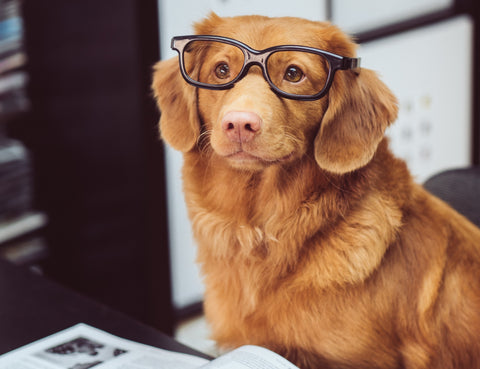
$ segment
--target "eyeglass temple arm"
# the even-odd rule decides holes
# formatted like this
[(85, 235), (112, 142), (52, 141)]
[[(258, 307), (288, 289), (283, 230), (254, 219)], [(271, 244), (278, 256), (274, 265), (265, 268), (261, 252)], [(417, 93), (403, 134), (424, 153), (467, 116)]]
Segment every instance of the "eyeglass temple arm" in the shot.
[(342, 61), (341, 69), (344, 70), (352, 70), (358, 75), (360, 74), (361, 66), (361, 58), (354, 58), (344, 57)]

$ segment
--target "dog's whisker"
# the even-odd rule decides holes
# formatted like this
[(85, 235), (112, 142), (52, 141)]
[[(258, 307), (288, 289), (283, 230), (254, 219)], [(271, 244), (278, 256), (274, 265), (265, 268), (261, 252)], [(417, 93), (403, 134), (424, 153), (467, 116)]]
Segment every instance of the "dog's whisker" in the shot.
[(200, 151), (203, 152), (208, 149), (209, 144), (211, 135), (212, 134), (212, 130), (203, 130), (197, 139), (197, 147), (199, 147)]

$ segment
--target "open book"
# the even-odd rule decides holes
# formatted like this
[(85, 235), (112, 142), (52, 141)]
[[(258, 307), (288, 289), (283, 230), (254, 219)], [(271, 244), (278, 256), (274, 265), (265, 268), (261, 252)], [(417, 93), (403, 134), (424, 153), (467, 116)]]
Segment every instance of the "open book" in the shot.
[(0, 369), (154, 369), (268, 369), (299, 369), (295, 365), (273, 352), (259, 346), (244, 346), (219, 357), (212, 361), (195, 356), (165, 350), (142, 344), (121, 338), (84, 324), (79, 324), (70, 328), (0, 356)]

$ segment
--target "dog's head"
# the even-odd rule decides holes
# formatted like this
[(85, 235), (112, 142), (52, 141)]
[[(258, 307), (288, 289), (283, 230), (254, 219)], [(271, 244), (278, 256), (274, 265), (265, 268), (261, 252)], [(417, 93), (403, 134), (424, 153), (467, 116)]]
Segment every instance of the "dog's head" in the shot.
[[(331, 86), (326, 95), (316, 100), (296, 100), (282, 96), (272, 89), (259, 65), (252, 65), (243, 77), (232, 88), (221, 90), (211, 90), (192, 86), (183, 79), (180, 71), (178, 57), (158, 63), (155, 67), (153, 90), (161, 111), (160, 127), (162, 136), (173, 148), (186, 152), (205, 144), (211, 147), (212, 154), (225, 159), (233, 167), (258, 171), (270, 165), (292, 162), (308, 155), (314, 157), (320, 167), (328, 171), (339, 174), (349, 172), (364, 166), (371, 160), (388, 125), (396, 119), (397, 109), (396, 100), (388, 88), (379, 80), (374, 72), (363, 68), (359, 73), (352, 70), (340, 70), (336, 72)], [(214, 14), (196, 25), (196, 34), (222, 36), (237, 40), (256, 50), (261, 50), (280, 45), (301, 45), (323, 50), (346, 57), (354, 57), (356, 46), (346, 35), (333, 25), (293, 18), (269, 18), (256, 16), (221, 18)], [(230, 48), (222, 49), (221, 44), (216, 47), (192, 47), (189, 51), (190, 74), (196, 79), (208, 81), (210, 75), (217, 79), (232, 71), (223, 68), (234, 64), (236, 56), (230, 55)], [(282, 70), (278, 83), (292, 85), (290, 92), (325, 78), (328, 72), (328, 63), (314, 61), (308, 54), (304, 60), (290, 60), (286, 57), (275, 62), (277, 69)]]

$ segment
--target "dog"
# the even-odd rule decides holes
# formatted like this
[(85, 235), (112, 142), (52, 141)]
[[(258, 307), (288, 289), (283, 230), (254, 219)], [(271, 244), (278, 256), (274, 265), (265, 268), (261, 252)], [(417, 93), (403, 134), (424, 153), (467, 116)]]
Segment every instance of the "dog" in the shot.
[(261, 345), (279, 353), (303, 369), (334, 368), (480, 368), (480, 229), (413, 181), (405, 163), (391, 153), (384, 132), (397, 119), (397, 99), (373, 71), (358, 66), (355, 43), (335, 25), (301, 19), (252, 16), (222, 18), (213, 13), (195, 25), (196, 35), (174, 40), (180, 56), (155, 64), (152, 87), (160, 112), (161, 138), (184, 155), (183, 176), (185, 198), (198, 248), (198, 259), (206, 287), (204, 307), (215, 340), (221, 348), (229, 349), (246, 344)]

